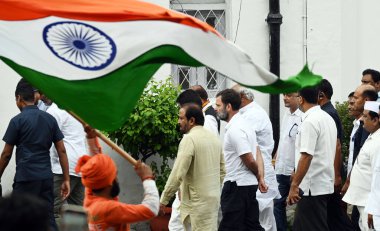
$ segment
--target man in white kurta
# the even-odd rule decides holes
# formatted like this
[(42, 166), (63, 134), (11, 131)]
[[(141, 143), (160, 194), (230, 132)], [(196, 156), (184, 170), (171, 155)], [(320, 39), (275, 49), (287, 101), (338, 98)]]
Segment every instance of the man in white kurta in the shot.
[(359, 223), (361, 230), (371, 230), (368, 226), (367, 220), (368, 214), (364, 210), (368, 200), (369, 194), (371, 190), (371, 185), (372, 177), (376, 160), (379, 156), (380, 144), (380, 132), (379, 115), (378, 117), (380, 103), (373, 101), (367, 101), (364, 106), (363, 119), (364, 124), (363, 126), (370, 134), (362, 147), (353, 167), (348, 184), (349, 184), (348, 190), (342, 200), (348, 203), (357, 206), (360, 214)]
[(274, 204), (273, 199), (280, 198), (275, 172), (272, 163), (272, 153), (274, 145), (272, 125), (268, 115), (260, 105), (253, 101), (254, 97), (252, 91), (238, 85), (233, 87), (241, 96), (242, 103), (239, 112), (246, 121), (247, 127), (251, 127), (255, 133), (260, 150), (263, 158), (264, 166), (264, 180), (268, 187), (268, 192), (262, 194), (258, 189), (256, 198), (258, 200), (260, 212), (260, 225), (267, 231), (277, 231), (274, 213)]
[[(368, 222), (369, 226), (372, 222), (372, 227), (376, 230), (380, 230), (380, 158), (377, 158), (373, 169), (373, 173), (371, 186), (371, 190), (369, 194), (365, 208), (365, 213), (368, 213)], [(380, 155), (380, 151), (379, 150), (377, 155)]]
[(221, 144), (218, 137), (210, 132), (202, 126), (204, 122), (204, 117), (200, 108), (195, 105), (186, 105), (180, 109), (179, 118), (180, 130), (185, 134), (180, 143), (177, 156), (171, 173), (166, 184), (160, 200), (161, 207), (166, 206), (180, 187), (181, 202), (180, 209), (181, 220), (185, 227), (185, 230), (197, 230), (201, 231), (206, 230), (217, 230), (217, 223), (218, 211), (220, 200), (220, 188), (225, 174), (223, 153)]

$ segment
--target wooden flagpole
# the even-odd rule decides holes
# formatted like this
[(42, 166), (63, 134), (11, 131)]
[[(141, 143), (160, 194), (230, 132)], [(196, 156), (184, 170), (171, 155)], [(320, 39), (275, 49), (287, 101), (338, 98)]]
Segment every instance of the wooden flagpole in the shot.
[[(120, 155), (133, 165), (136, 166), (137, 164), (137, 160), (136, 160), (129, 154), (122, 149), (107, 137), (96, 129), (95, 128), (96, 135), (104, 142), (108, 145)], [(72, 111), (68, 111), (69, 114), (71, 115), (81, 123), (84, 127), (89, 125), (84, 121)]]

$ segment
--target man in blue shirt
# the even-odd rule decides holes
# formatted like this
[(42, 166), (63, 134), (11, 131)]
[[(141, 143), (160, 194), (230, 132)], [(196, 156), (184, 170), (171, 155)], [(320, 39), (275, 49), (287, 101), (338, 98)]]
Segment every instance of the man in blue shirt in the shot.
[(22, 79), (18, 84), (15, 91), (16, 101), (16, 106), (20, 109), (21, 113), (11, 119), (5, 134), (3, 138), (5, 145), (0, 158), (0, 178), (11, 159), (14, 146), (16, 146), (16, 172), (13, 185), (13, 192), (20, 193), (28, 193), (39, 197), (47, 202), (49, 207), (49, 218), (52, 231), (57, 229), (53, 214), (53, 177), (50, 160), (49, 150), (53, 142), (57, 150), (64, 177), (64, 181), (61, 187), (61, 196), (65, 198), (69, 195), (70, 189), (67, 157), (63, 141), (63, 136), (54, 117), (45, 112), (39, 110), (34, 104), (34, 88)]

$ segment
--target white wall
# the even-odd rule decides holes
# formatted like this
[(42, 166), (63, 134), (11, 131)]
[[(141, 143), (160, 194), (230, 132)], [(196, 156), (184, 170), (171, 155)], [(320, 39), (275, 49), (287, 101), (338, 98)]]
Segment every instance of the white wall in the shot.
[[(351, 0), (318, 1), (304, 0), (280, 0), (283, 23), (281, 27), (281, 78), (285, 78), (300, 71), (305, 61), (304, 50), (304, 33), (307, 32), (307, 55), (308, 61), (314, 72), (322, 75), (332, 83), (335, 91), (332, 101), (340, 101), (345, 100), (349, 92), (355, 89), (360, 83), (362, 69), (367, 68), (380, 69), (380, 65), (377, 55), (380, 51), (378, 39), (380, 33), (375, 26), (380, 24), (380, 18), (377, 13), (380, 7), (380, 2), (375, 0), (359, 1)], [(269, 11), (268, 0), (242, 0), (242, 7), (236, 44), (250, 54), (253, 60), (264, 67), (269, 68), (269, 57), (268, 26), (265, 20)], [(0, 137), (3, 135), (10, 119), (19, 112), (15, 105), (14, 90), (19, 77), (0, 61), (1, 94), (0, 111)], [(228, 36), (233, 42), (239, 17), (240, 0), (226, 0), (227, 14), (230, 18), (227, 26), (228, 30)], [(115, 157), (119, 164), (119, 175), (125, 175), (126, 184), (138, 185), (139, 182), (129, 164), (120, 159), (110, 150), (105, 150)], [(2, 183), (4, 191), (9, 191), (13, 180), (14, 170), (14, 157), (3, 175)], [(268, 109), (269, 103), (268, 95), (255, 92), (256, 99), (264, 108)], [(164, 65), (154, 77), (161, 80), (170, 74), (170, 65)], [(149, 0), (165, 7), (169, 7), (169, 0)], [(307, 2), (307, 16), (308, 26), (305, 32), (304, 27), (305, 3)], [(137, 191), (132, 187), (124, 190), (130, 195), (138, 195)]]

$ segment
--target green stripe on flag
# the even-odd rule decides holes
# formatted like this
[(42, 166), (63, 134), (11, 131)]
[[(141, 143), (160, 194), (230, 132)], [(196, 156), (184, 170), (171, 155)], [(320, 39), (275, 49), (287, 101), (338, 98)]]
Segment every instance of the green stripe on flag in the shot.
[(104, 76), (95, 79), (70, 81), (58, 78), (41, 73), (17, 64), (11, 60), (4, 57), (0, 57), (4, 62), (34, 86), (39, 89), (57, 104), (60, 108), (74, 112), (85, 121), (92, 126), (100, 130), (111, 131), (115, 130), (122, 126), (133, 109), (148, 82), (153, 75), (160, 67), (164, 63), (171, 62), (183, 65), (199, 66), (203, 65), (198, 62), (185, 53), (181, 48), (173, 46), (162, 46), (148, 52), (129, 63), (114, 71)]
[(306, 64), (300, 73), (295, 76), (292, 76), (285, 80), (281, 79), (279, 79), (275, 82), (272, 84), (265, 86), (246, 86), (246, 87), (254, 89), (264, 93), (277, 94), (284, 93), (289, 93), (296, 92), (303, 88), (307, 87), (311, 87), (315, 86), (319, 84), (323, 78), (319, 75), (317, 75), (310, 71), (307, 64)]
[[(187, 54), (184, 50), (179, 47), (170, 45), (164, 45), (151, 50), (138, 57), (129, 63), (112, 72), (100, 77), (88, 80), (77, 80), (73, 81), (65, 80), (36, 71), (20, 65), (5, 57), (0, 56), (3, 61), (20, 75), (45, 94), (57, 104), (61, 108), (75, 113), (90, 125), (98, 129), (108, 131), (113, 131), (122, 126), (133, 109), (149, 80), (162, 64), (167, 63), (198, 67), (203, 65), (199, 62)], [(310, 72), (307, 66), (296, 76), (292, 77), (287, 80), (279, 80), (267, 86), (246, 86), (265, 93), (277, 94), (294, 92), (304, 87), (317, 85), (323, 77), (316, 75)]]

